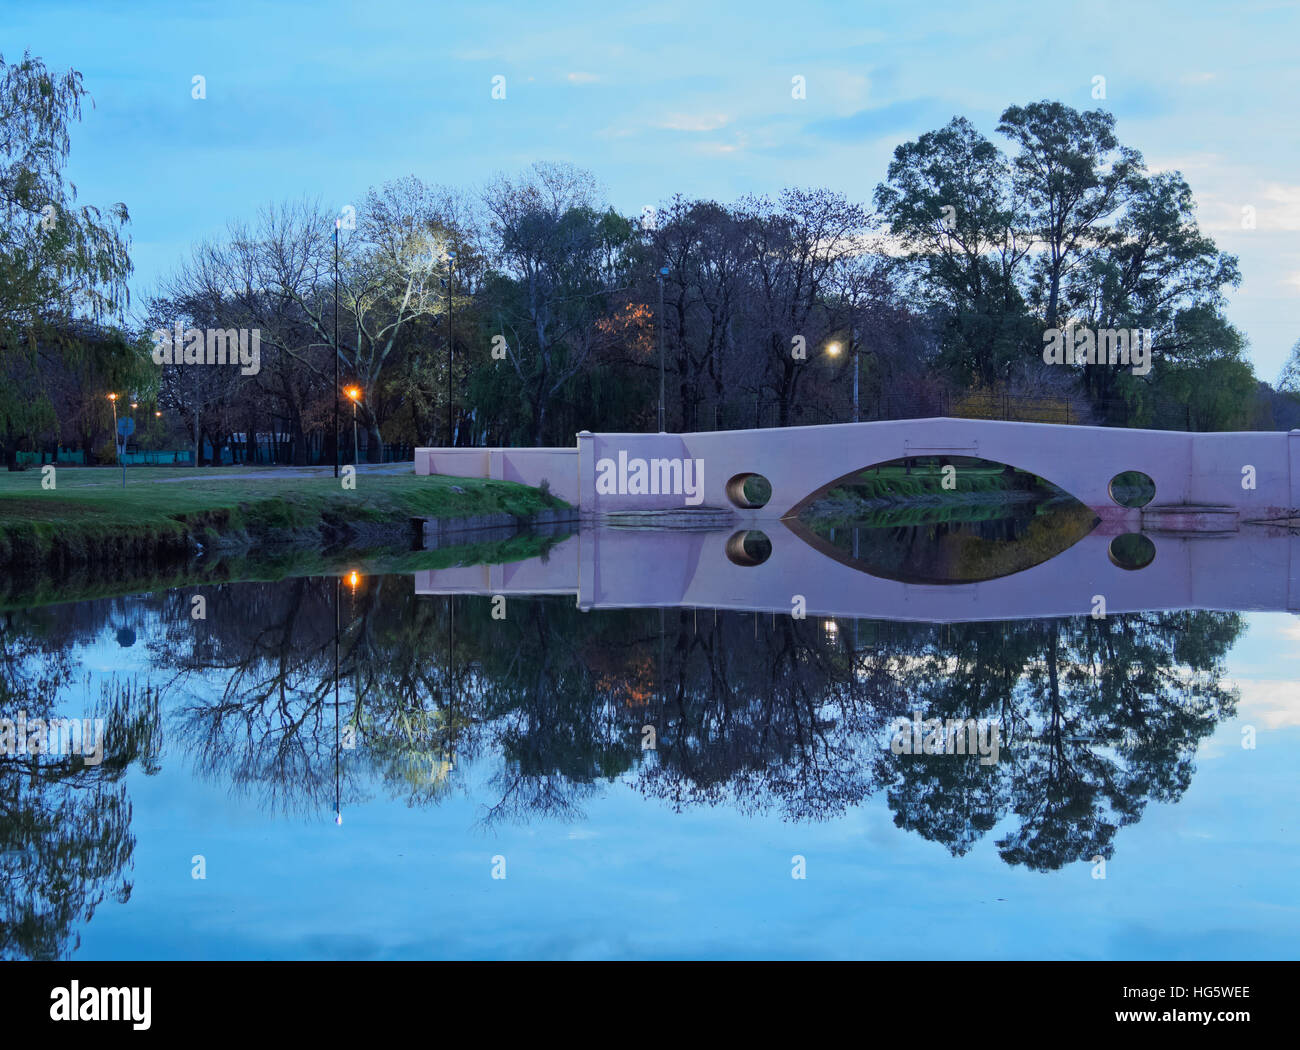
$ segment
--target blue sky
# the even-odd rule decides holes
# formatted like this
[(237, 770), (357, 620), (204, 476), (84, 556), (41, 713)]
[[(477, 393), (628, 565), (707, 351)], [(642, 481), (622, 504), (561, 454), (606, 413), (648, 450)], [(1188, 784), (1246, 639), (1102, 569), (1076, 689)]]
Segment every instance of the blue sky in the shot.
[[(359, 202), (368, 186), (413, 173), (430, 182), (472, 187), (537, 160), (568, 161), (595, 171), (616, 208), (633, 215), (677, 192), (725, 200), (793, 185), (825, 185), (868, 202), (895, 146), (962, 113), (990, 134), (1003, 107), (1044, 98), (1115, 112), (1122, 141), (1141, 150), (1152, 167), (1181, 169), (1193, 188), (1202, 227), (1240, 260), (1245, 282), (1232, 298), (1229, 316), (1246, 333), (1260, 378), (1274, 380), (1300, 330), (1300, 66), (1300, 3), (996, 3), (653, 3), (452, 4), (371, 0), (365, 3), (151, 3), (122, 4), (0, 1), (0, 52), (11, 62), (27, 47), (52, 66), (81, 69), (97, 105), (75, 134), (70, 174), (87, 203), (126, 202), (131, 211), (139, 297), (180, 260), (189, 246), (272, 200), (308, 196), (333, 206)], [(491, 99), (492, 77), (506, 77), (506, 99)], [(806, 77), (806, 99), (790, 97), (794, 75)], [(191, 98), (193, 76), (206, 77), (206, 99)], [(1106, 77), (1106, 100), (1093, 101), (1093, 77)], [(1241, 228), (1245, 206), (1255, 208), (1256, 228)]]

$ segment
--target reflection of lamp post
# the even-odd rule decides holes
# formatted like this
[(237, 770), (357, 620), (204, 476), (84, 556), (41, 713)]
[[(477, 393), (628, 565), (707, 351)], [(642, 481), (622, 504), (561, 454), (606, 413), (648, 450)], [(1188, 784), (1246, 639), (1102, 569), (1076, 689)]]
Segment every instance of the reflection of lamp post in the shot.
[(339, 357), (338, 334), (338, 295), (339, 273), (339, 234), (341, 219), (336, 218), (334, 234), (334, 274), (333, 319), (334, 336), (333, 340), (334, 374), (334, 396), (333, 437), (334, 449), (334, 477), (339, 477), (338, 429), (339, 389), (338, 364)]
[(340, 616), (340, 577), (335, 577), (334, 601), (336, 614), (334, 645), (334, 683), (335, 729), (336, 733), (335, 748), (335, 791), (336, 813), (335, 824), (342, 825), (340, 788), (341, 772), (341, 756), (339, 732), (339, 652)]
[[(339, 685), (340, 673), (341, 591), (342, 577), (335, 576), (334, 601), (336, 616), (334, 643), (335, 769), (335, 798), (336, 810), (335, 823), (340, 826), (343, 821), (341, 811), (341, 758)], [(362, 578), (355, 569), (348, 573), (346, 581), (353, 598)], [(358, 677), (354, 686), (354, 712), (360, 693)]]
[(353, 405), (354, 453), (354, 463), (359, 465), (359, 444), (358, 439), (357, 408), (361, 395), (361, 390), (355, 386), (350, 386), (344, 392), (351, 401)]

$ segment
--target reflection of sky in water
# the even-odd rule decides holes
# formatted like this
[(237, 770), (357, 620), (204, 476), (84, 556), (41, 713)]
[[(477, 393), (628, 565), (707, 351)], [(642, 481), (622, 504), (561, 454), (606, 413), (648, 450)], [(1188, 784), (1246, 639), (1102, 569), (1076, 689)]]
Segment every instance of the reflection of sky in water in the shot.
[[(894, 826), (882, 792), (845, 816), (822, 824), (786, 824), (777, 816), (743, 817), (725, 806), (677, 813), (618, 784), (597, 791), (580, 822), (479, 828), (486, 762), (470, 772), (468, 794), (458, 791), (435, 806), (413, 809), (381, 797), (346, 809), (344, 825), (267, 816), (253, 799), (233, 801), (225, 784), (197, 781), (169, 749), (158, 776), (128, 775), (136, 844), (131, 903), (105, 902), (82, 931), (81, 958), (629, 958), (856, 957), (903, 958), (1293, 958), (1300, 929), (1296, 756), (1300, 735), (1300, 622), (1287, 614), (1248, 614), (1249, 630), (1227, 659), (1229, 675), (1243, 686), (1239, 712), (1202, 745), (1190, 787), (1177, 805), (1150, 802), (1138, 824), (1120, 829), (1105, 881), (1094, 880), (1085, 862), (1046, 875), (1008, 866), (996, 853), (1000, 823), (963, 858)], [(86, 652), (87, 669), (145, 657), (143, 644), (123, 652), (109, 634), (107, 646)], [(1249, 722), (1260, 730), (1256, 751), (1241, 749), (1241, 727)], [(206, 856), (208, 880), (191, 880), (190, 857)], [(807, 881), (790, 879), (791, 856), (807, 857)], [(488, 877), (495, 853), (507, 857), (508, 879)]]

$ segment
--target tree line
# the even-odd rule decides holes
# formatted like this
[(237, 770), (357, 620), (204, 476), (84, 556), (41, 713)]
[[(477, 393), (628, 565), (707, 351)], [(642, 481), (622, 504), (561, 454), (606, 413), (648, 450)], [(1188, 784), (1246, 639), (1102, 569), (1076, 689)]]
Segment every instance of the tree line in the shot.
[[(7, 212), (0, 244), (0, 352), (7, 381), (0, 397), (0, 432), (11, 466), (17, 451), (70, 447), (111, 458), (109, 388), (146, 405), (142, 443), (198, 448), (212, 460), (249, 458), (300, 464), (333, 458), (335, 404), (356, 417), (366, 458), (378, 460), (385, 445), (570, 444), (576, 431), (655, 429), (663, 342), (666, 424), (672, 431), (850, 420), (856, 371), (858, 418), (953, 411), (978, 396), (1069, 404), (1071, 421), (1216, 429), (1286, 428), (1300, 422), (1296, 401), (1256, 379), (1243, 336), (1224, 316), (1226, 296), (1240, 281), (1239, 264), (1198, 227), (1191, 188), (1178, 172), (1149, 170), (1138, 150), (1118, 140), (1113, 115), (1045, 101), (1007, 107), (991, 140), (962, 116), (899, 146), (869, 204), (825, 188), (793, 188), (725, 203), (676, 195), (634, 217), (611, 207), (594, 173), (545, 161), (471, 189), (435, 185), (414, 175), (381, 184), (341, 209), (303, 200), (272, 202), (193, 249), (129, 315), (127, 209), (78, 208), (61, 174), (84, 90), (79, 74), (56, 75), (26, 55), (0, 71), (0, 201)], [(1150, 330), (1153, 368), (1141, 376), (1120, 362), (1064, 366), (1043, 361), (1044, 330), (1069, 326)], [(180, 328), (210, 332), (258, 331), (262, 350), (258, 368), (156, 362), (154, 333)], [(355, 410), (335, 385), (355, 390)]]

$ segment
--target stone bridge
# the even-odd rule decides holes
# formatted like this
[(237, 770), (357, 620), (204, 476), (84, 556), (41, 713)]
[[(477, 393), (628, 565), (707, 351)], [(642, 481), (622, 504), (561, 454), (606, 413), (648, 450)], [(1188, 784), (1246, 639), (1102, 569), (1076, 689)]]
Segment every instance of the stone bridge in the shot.
[[(493, 449), (416, 449), (415, 473), (500, 478), (536, 485), (546, 480), (551, 491), (578, 507), (584, 517), (598, 518), (611, 513), (707, 508), (731, 510), (741, 521), (790, 517), (814, 496), (866, 467), (908, 457), (974, 457), (1020, 468), (1056, 484), (1108, 520), (1129, 520), (1135, 528), (1143, 518), (1210, 509), (1239, 521), (1284, 519), (1300, 506), (1300, 432), (1192, 433), (950, 418), (933, 418), (816, 426), (674, 434), (580, 432), (575, 448)], [(1144, 511), (1122, 509), (1111, 496), (1111, 479), (1125, 471), (1141, 471), (1155, 482), (1155, 497)], [(742, 485), (748, 475), (760, 475), (771, 484), (771, 499), (762, 507), (747, 505)]]

